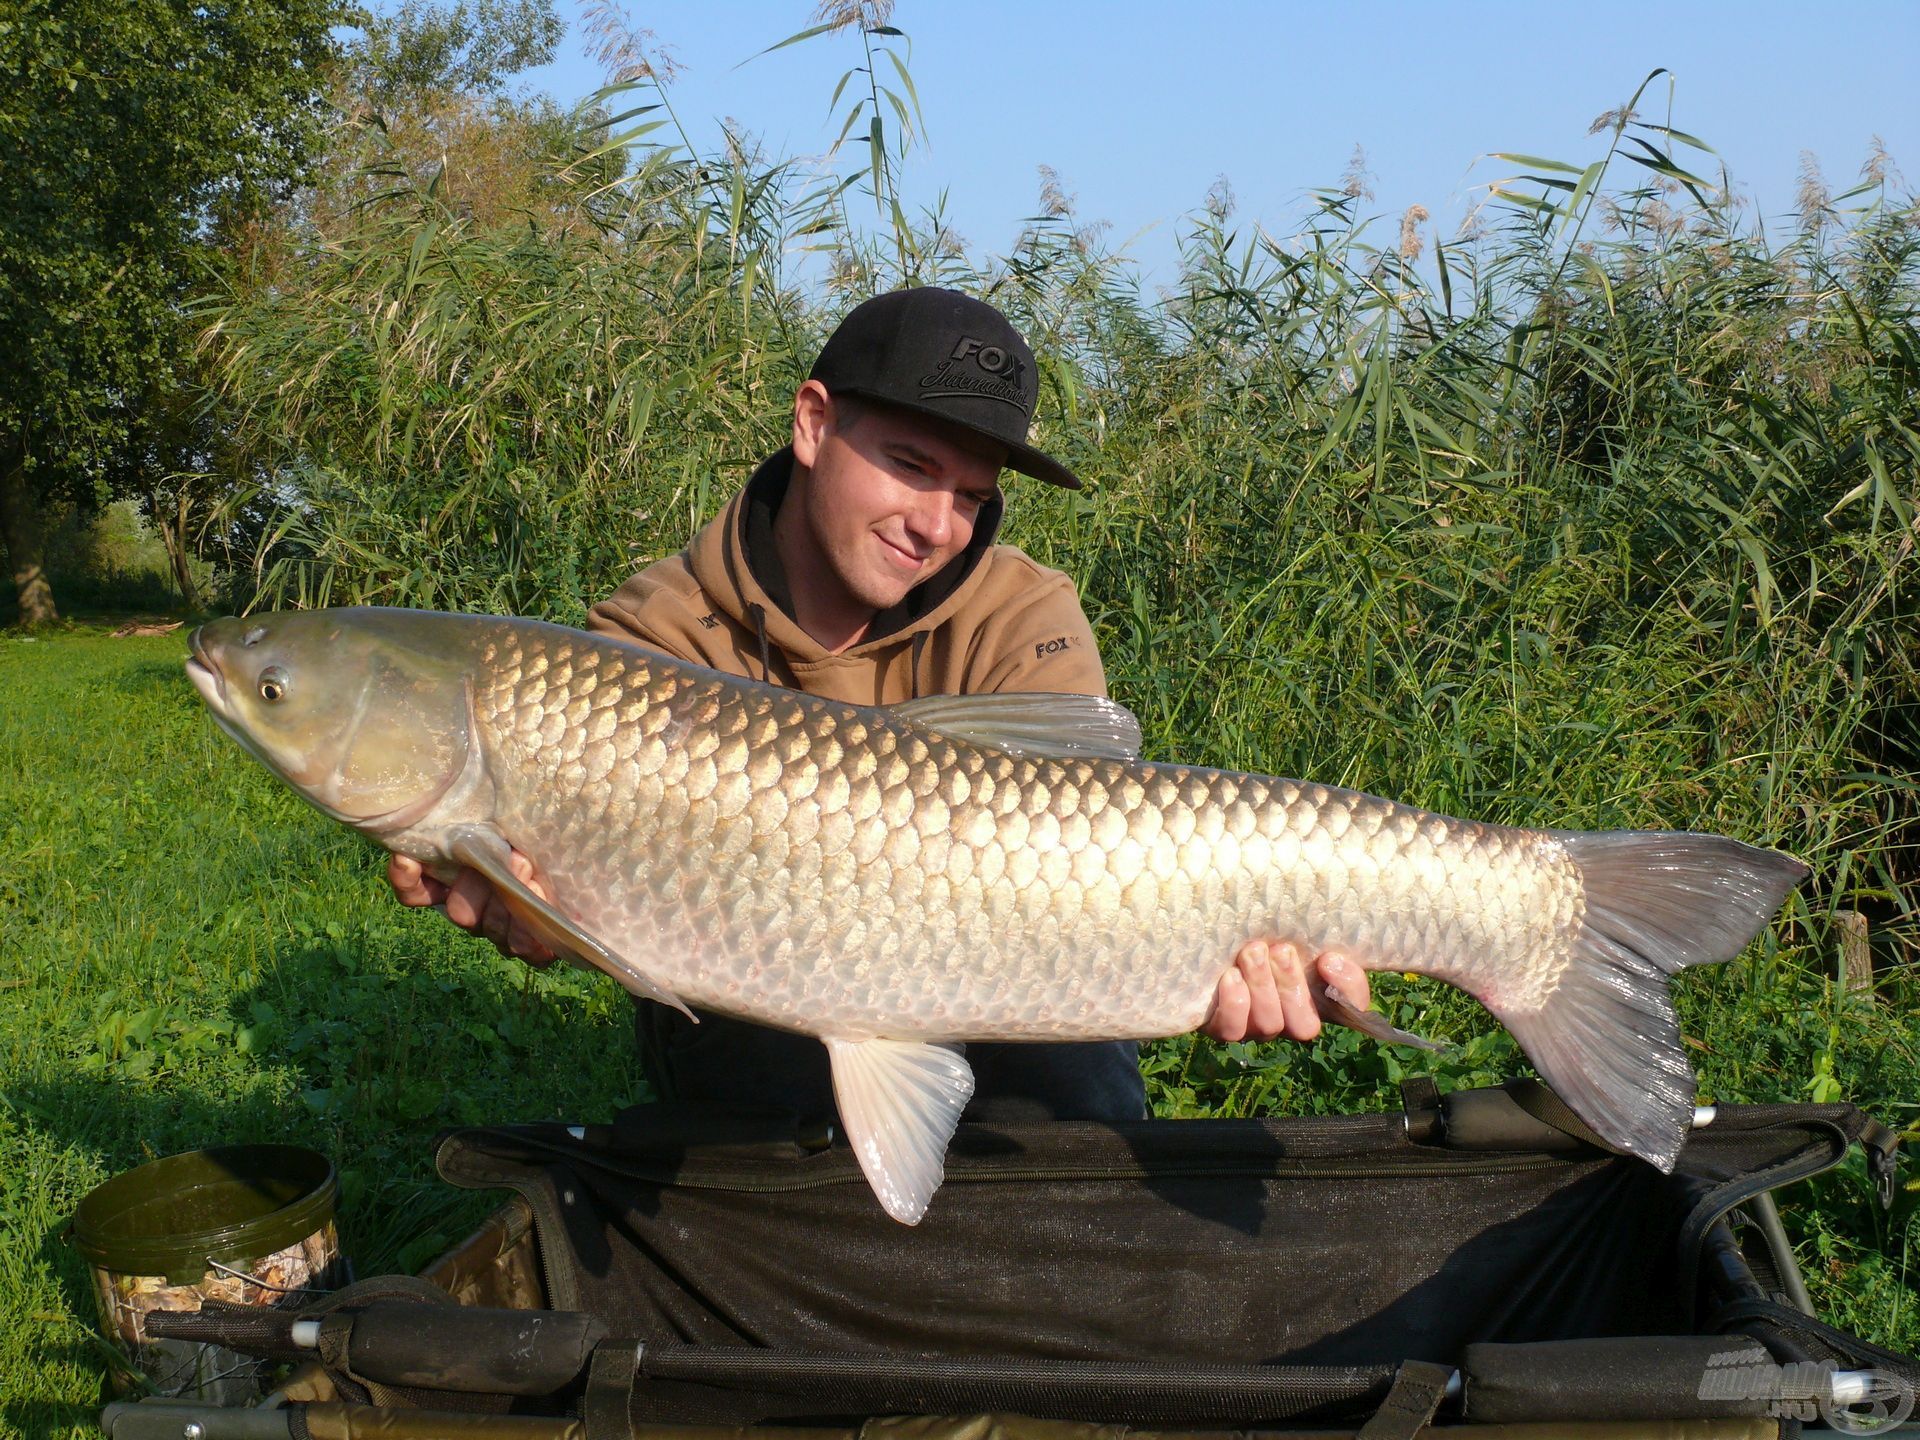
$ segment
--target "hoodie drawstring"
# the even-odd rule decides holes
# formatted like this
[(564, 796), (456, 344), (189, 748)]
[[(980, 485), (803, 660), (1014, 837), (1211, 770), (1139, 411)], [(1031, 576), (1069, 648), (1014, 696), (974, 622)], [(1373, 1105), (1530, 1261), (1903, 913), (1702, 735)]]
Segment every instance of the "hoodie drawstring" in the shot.
[(762, 679), (767, 683), (773, 684), (777, 683), (772, 676), (770, 654), (770, 643), (766, 627), (764, 607), (757, 603), (749, 603), (747, 610), (754, 623), (763, 673)]
[(910, 663), (910, 699), (919, 699), (919, 671), (924, 650), (929, 637), (929, 632), (923, 629), (915, 632), (912, 639)]

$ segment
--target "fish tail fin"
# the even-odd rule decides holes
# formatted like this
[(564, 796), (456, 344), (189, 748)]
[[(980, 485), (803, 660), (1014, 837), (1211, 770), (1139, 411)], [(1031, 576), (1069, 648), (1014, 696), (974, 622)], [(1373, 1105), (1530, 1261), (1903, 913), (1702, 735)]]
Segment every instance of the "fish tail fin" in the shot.
[(1526, 1011), (1492, 1013), (1509, 1029), (1550, 1087), (1605, 1140), (1670, 1172), (1690, 1127), (1696, 1092), (1694, 1075), (1683, 1053), (1667, 981), (1685, 966), (1729, 960), (1755, 936), (1809, 867), (1791, 856), (1720, 837), (1682, 832), (1556, 833), (1582, 874), (1584, 910), (1571, 961), (1543, 1005)]

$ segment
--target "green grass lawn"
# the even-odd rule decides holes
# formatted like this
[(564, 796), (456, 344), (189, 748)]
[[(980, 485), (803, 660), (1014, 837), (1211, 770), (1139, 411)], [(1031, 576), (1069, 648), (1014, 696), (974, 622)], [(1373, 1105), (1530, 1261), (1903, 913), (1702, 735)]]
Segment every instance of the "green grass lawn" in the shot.
[[(0, 1082), (0, 1432), (33, 1436), (83, 1433), (98, 1406), (104, 1369), (84, 1266), (59, 1235), (76, 1202), (98, 1181), (148, 1158), (222, 1141), (291, 1140), (324, 1149), (342, 1169), (342, 1233), (363, 1275), (419, 1266), (483, 1215), (492, 1200), (449, 1190), (432, 1178), (424, 1141), (448, 1123), (605, 1116), (640, 1091), (625, 997), (606, 981), (565, 969), (540, 974), (391, 901), (378, 852), (304, 806), (215, 730), (180, 671), (184, 636), (119, 640), (83, 627), (38, 641), (0, 634)], [(1911, 995), (1904, 989), (1875, 1005), (1841, 996), (1813, 958), (1775, 950), (1682, 982), (1682, 1010), (1706, 1091), (1718, 1099), (1853, 1098), (1895, 1125), (1912, 1125), (1920, 1098)], [(1874, 1209), (1858, 1165), (1781, 1197), (1817, 1297), (1831, 1318), (1901, 1349), (1920, 1348), (1920, 1310), (1913, 1290), (1916, 1193), (1905, 1191), (1890, 1216)], [(1403, 1058), (1337, 1030), (1313, 1047), (1197, 1047), (1183, 1038), (1150, 1050), (1155, 1102), (1168, 1114), (1390, 1105)], [(1381, 987), (1406, 1024), (1430, 1004), (1443, 1025), (1480, 1025), (1448, 1062), (1447, 1084), (1497, 1075), (1513, 1052), (1462, 1000), (1388, 980)]]

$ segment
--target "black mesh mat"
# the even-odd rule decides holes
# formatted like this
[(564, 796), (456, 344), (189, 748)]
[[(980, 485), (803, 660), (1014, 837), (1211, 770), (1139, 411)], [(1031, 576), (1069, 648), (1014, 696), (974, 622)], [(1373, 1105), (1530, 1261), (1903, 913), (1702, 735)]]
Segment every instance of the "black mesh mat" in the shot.
[(1761, 1293), (1745, 1266), (1707, 1255), (1714, 1220), (1744, 1196), (1832, 1165), (1872, 1122), (1850, 1106), (1729, 1107), (1690, 1143), (1674, 1176), (1570, 1141), (1547, 1149), (1520, 1123), (1516, 1149), (1459, 1150), (1411, 1140), (1402, 1114), (1285, 1120), (961, 1128), (950, 1153), (947, 1182), (917, 1228), (886, 1219), (845, 1148), (808, 1148), (783, 1116), (639, 1106), (610, 1127), (519, 1126), (461, 1130), (442, 1137), (438, 1163), (453, 1184), (514, 1187), (534, 1203), (551, 1306), (593, 1313), (615, 1334), (697, 1345), (1124, 1361), (1371, 1366), (1422, 1360), (1457, 1365), (1467, 1344), (1697, 1333), (1696, 1316)]

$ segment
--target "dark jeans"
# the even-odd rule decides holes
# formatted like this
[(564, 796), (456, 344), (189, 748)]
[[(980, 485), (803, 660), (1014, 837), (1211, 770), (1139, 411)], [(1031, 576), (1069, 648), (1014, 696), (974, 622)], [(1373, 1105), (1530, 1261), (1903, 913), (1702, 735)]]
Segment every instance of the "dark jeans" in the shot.
[[(697, 1027), (673, 1009), (650, 1001), (636, 1001), (636, 1028), (644, 1072), (661, 1100), (779, 1106), (793, 1110), (806, 1124), (830, 1121), (836, 1116), (826, 1048), (819, 1040), (703, 1012)], [(964, 1118), (1014, 1123), (1037, 1120), (1121, 1121), (1145, 1118), (1145, 1098), (1135, 1042), (1116, 1041), (1084, 1043), (978, 1043), (965, 1047), (977, 1086)]]

